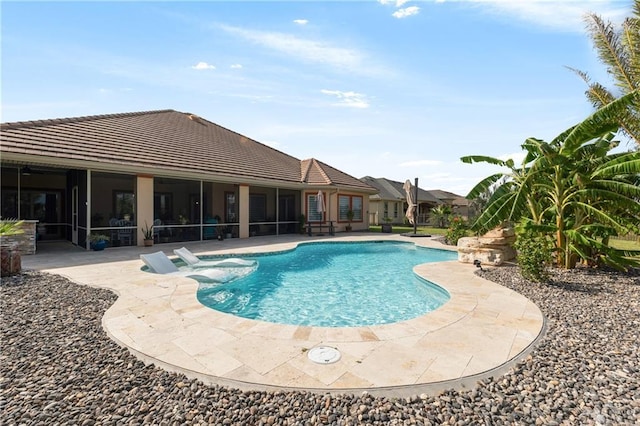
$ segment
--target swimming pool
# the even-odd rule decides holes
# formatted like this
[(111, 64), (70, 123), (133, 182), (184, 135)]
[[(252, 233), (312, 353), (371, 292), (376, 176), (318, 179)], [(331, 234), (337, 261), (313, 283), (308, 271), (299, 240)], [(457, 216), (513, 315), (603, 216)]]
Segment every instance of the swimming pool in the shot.
[(438, 308), (449, 299), (449, 295), (444, 289), (415, 275), (412, 270), (415, 265), (431, 262), (454, 260), (457, 256), (455, 252), (417, 247), (413, 243), (393, 242), (372, 242), (328, 243), (304, 243), (290, 251), (258, 256), (259, 268), (250, 275), (224, 284), (214, 285), (201, 285), (197, 293), (198, 300), (204, 305), (217, 310), (246, 318), (284, 324), (335, 327), (351, 327), (393, 323), (417, 317)]

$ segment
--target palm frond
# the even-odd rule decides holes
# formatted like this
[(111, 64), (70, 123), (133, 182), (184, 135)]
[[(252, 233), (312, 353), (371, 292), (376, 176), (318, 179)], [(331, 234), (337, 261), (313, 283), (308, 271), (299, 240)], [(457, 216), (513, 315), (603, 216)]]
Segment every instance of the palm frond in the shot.
[(590, 14), (587, 18), (587, 26), (592, 38), (600, 60), (607, 65), (609, 73), (615, 78), (616, 84), (622, 89), (624, 93), (635, 89), (633, 81), (632, 72), (629, 65), (629, 58), (621, 42), (618, 34), (612, 23), (604, 21), (601, 17), (595, 14)]
[(600, 108), (614, 100), (615, 96), (604, 86), (597, 82), (592, 82), (589, 76), (586, 72), (567, 66), (567, 68), (579, 76), (586, 83), (588, 88), (585, 92), (587, 98), (595, 108)]
[(639, 88), (640, 83), (639, 78), (640, 80), (640, 2), (636, 1), (635, 6), (635, 16), (626, 18), (622, 24), (621, 39), (622, 44), (628, 53), (629, 59), (629, 65), (635, 81), (635, 88)]

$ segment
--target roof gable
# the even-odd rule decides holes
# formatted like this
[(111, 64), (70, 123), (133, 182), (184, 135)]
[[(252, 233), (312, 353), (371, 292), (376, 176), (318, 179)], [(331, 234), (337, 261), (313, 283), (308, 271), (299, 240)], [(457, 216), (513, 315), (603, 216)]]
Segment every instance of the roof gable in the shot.
[(374, 193), (376, 189), (358, 179), (328, 165), (316, 159), (313, 158), (301, 161), (301, 178), (302, 182), (312, 185), (328, 185), (340, 187), (348, 187)]

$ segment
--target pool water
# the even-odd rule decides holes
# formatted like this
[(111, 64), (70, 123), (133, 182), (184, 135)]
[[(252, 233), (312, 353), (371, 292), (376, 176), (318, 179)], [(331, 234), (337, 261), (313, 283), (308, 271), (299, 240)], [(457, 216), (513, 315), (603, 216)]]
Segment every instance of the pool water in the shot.
[(259, 267), (251, 275), (220, 285), (201, 285), (197, 294), (198, 300), (204, 305), (220, 311), (246, 318), (284, 324), (335, 327), (350, 327), (392, 323), (418, 317), (443, 305), (449, 298), (449, 294), (442, 288), (416, 276), (411, 269), (416, 265), (431, 262), (454, 260), (457, 256), (455, 252), (417, 247), (413, 243), (391, 242), (360, 242), (356, 243), (310, 243), (302, 244), (292, 251), (251, 257), (259, 260)]

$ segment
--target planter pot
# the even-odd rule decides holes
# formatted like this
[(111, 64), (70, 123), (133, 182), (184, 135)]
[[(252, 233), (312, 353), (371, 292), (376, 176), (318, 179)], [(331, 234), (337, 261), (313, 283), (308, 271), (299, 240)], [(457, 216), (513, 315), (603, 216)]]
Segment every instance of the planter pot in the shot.
[(105, 249), (107, 245), (107, 242), (105, 241), (96, 241), (98, 242), (94, 242), (91, 246), (92, 250), (97, 251), (101, 251)]
[(381, 227), (381, 232), (384, 233), (392, 233), (392, 225), (390, 224), (382, 224)]
[(1, 246), (0, 248), (1, 260), (0, 258), (1, 268), (1, 276), (7, 276), (16, 274), (21, 272), (21, 256), (20, 251), (16, 248), (12, 246)]
[(226, 239), (230, 239), (232, 238), (232, 234), (231, 233), (227, 233), (225, 237)]
[(345, 227), (345, 232), (350, 232), (352, 229), (352, 227), (348, 225), (346, 226)]
[(154, 242), (154, 240), (152, 239), (144, 239), (144, 245), (145, 247), (149, 247), (153, 246)]

